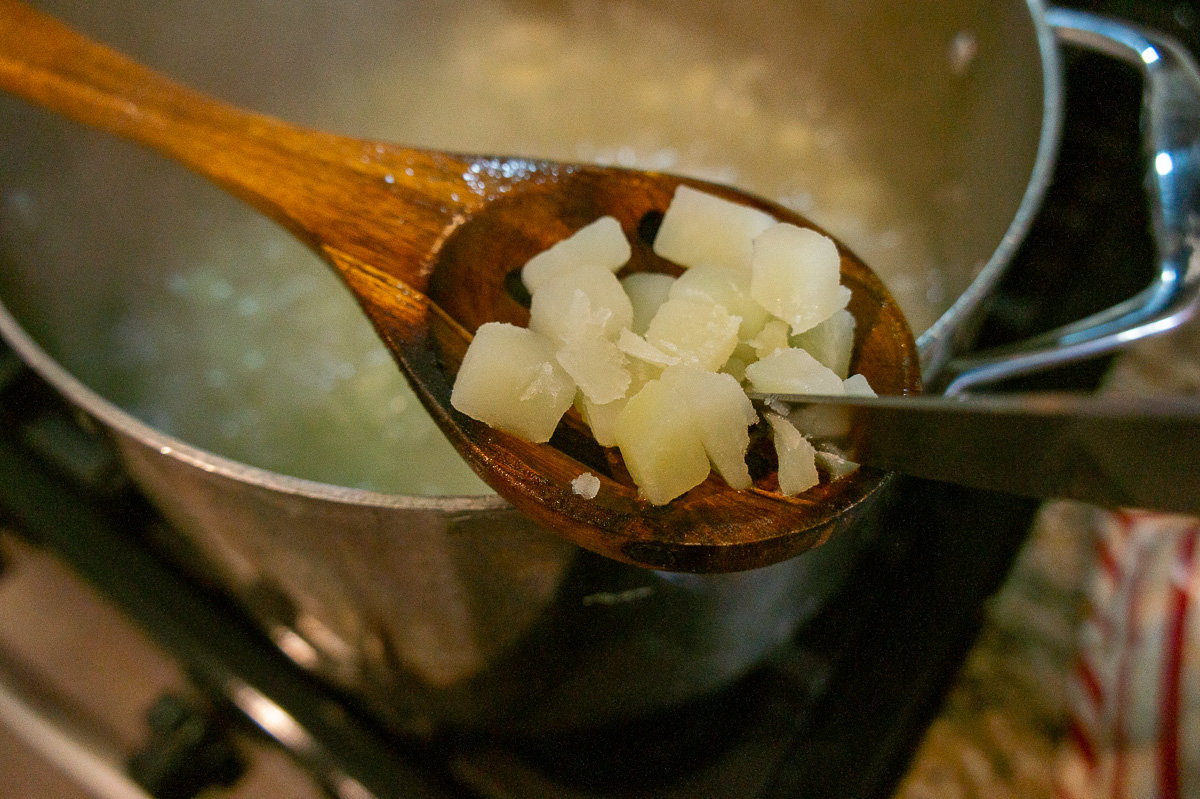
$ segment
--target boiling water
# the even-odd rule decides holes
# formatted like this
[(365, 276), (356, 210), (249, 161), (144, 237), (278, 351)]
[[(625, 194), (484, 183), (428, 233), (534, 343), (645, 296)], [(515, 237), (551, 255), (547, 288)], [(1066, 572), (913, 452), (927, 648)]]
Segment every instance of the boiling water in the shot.
[[(436, 8), (368, 74), (331, 72), (308, 99), (324, 108), (319, 122), (354, 118), (358, 133), (405, 143), (465, 151), (533, 155), (668, 170), (734, 184), (777, 199), (816, 220), (855, 249), (889, 284), (918, 332), (928, 326), (943, 299), (933, 253), (893, 190), (863, 168), (854, 142), (815, 84), (790, 66), (774, 63), (770, 52), (736, 48), (697, 26), (628, 3), (572, 3), (570, 15), (548, 20), (518, 4), (471, 4), (468, 12), (451, 3)], [(322, 482), (401, 494), (473, 494), (489, 490), (464, 465), (419, 406), (358, 308), (326, 267), (269, 222), (240, 217), (233, 229), (224, 225), (193, 242), (112, 326), (105, 366), (93, 378), (105, 394), (137, 416), (197, 446), (255, 466)]]

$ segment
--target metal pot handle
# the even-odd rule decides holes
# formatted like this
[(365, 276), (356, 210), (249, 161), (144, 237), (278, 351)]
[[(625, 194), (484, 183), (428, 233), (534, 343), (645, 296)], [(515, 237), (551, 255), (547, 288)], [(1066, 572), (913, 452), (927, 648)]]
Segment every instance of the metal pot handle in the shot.
[(1047, 18), (1060, 42), (1086, 47), (1137, 66), (1145, 81), (1143, 104), (1143, 140), (1150, 165), (1147, 181), (1153, 235), (1160, 261), (1155, 281), (1135, 296), (1095, 315), (1017, 343), (953, 359), (938, 376), (946, 394), (958, 394), (969, 388), (1087, 358), (1178, 327), (1191, 317), (1200, 299), (1200, 269), (1192, 266), (1193, 253), (1200, 236), (1200, 72), (1190, 54), (1171, 38), (1112, 19), (1056, 7), (1047, 11)]

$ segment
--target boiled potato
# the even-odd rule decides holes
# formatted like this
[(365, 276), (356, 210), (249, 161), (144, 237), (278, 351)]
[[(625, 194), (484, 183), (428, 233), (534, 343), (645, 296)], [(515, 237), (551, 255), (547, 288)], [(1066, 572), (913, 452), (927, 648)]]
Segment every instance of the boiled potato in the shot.
[(615, 343), (599, 335), (573, 337), (560, 346), (556, 353), (556, 360), (575, 382), (582, 393), (593, 402), (601, 404), (612, 402), (625, 396), (631, 382), (630, 372), (627, 367), (628, 359)]
[(848, 310), (843, 309), (836, 312), (827, 319), (806, 331), (791, 337), (791, 345), (804, 349), (842, 378), (848, 377), (850, 362), (852, 358), (856, 320)]
[(778, 478), (781, 493), (789, 496), (799, 494), (818, 484), (819, 477), (816, 465), (816, 450), (792, 423), (780, 415), (768, 412), (764, 416), (772, 430), (773, 441), (778, 459)]
[(817, 360), (807, 351), (797, 348), (784, 348), (776, 351), (746, 367), (746, 377), (756, 391), (767, 393), (792, 394), (840, 395), (846, 393), (842, 378)]
[(575, 406), (598, 444), (605, 447), (612, 447), (617, 445), (614, 430), (616, 418), (628, 402), (628, 397), (623, 397), (607, 403), (595, 403), (580, 392), (575, 401)]
[(756, 335), (769, 320), (770, 314), (750, 296), (749, 274), (712, 266), (700, 265), (688, 269), (674, 281), (669, 290), (669, 298), (682, 298), (705, 299), (722, 307), (731, 315), (740, 317), (739, 338), (746, 341)]
[(708, 300), (688, 298), (672, 298), (663, 303), (647, 329), (645, 340), (656, 348), (686, 364), (698, 366), (714, 372), (724, 365), (737, 346), (740, 318), (732, 315), (720, 306)]
[(749, 446), (749, 427), (758, 421), (757, 413), (738, 381), (730, 375), (708, 371), (692, 366), (680, 365), (664, 369), (661, 380), (673, 390), (678, 398), (677, 409), (687, 414), (712, 464), (727, 484), (736, 489), (750, 488), (751, 482), (746, 456)]
[(617, 341), (618, 348), (635, 360), (661, 367), (669, 366), (680, 363), (680, 357), (665, 352), (631, 330), (622, 331)]
[(564, 271), (550, 278), (532, 294), (529, 327), (556, 342), (564, 343), (573, 338), (598, 335), (613, 339), (632, 323), (632, 306), (617, 277), (603, 266), (584, 265)]
[(688, 414), (679, 413), (679, 398), (673, 388), (659, 379), (646, 384), (637, 394), (630, 398), (615, 420), (614, 436), (627, 469), (640, 491), (651, 504), (663, 505), (703, 482), (710, 472), (710, 460)]
[(815, 454), (815, 458), (818, 469), (827, 473), (831, 479), (835, 480), (853, 473), (859, 468), (859, 464), (849, 460), (839, 453), (834, 451), (818, 449)]
[[(739, 489), (750, 488), (751, 480), (746, 460), (749, 443), (749, 427), (757, 421), (757, 414), (738, 382), (730, 376), (691, 366), (679, 365), (666, 368), (660, 379), (651, 381), (626, 403), (615, 419), (614, 434), (626, 465), (638, 486), (652, 504), (664, 504), (697, 485), (707, 477), (710, 463), (728, 484)], [(706, 460), (702, 469), (695, 454), (697, 445)], [(676, 451), (683, 460), (678, 465), (669, 455)]]
[(630, 383), (624, 396), (605, 403), (599, 403), (590, 399), (581, 391), (575, 400), (575, 406), (590, 429), (594, 438), (602, 446), (617, 446), (613, 430), (616, 417), (624, 407), (630, 397), (637, 393), (646, 383), (659, 377), (663, 368), (660, 365), (632, 358), (628, 362), (630, 378)]
[(634, 333), (644, 334), (661, 304), (666, 301), (676, 278), (665, 274), (649, 272), (636, 272), (621, 279), (621, 285), (629, 297), (633, 310), (633, 320), (630, 327)]
[(777, 350), (789, 348), (790, 344), (790, 325), (785, 321), (778, 319), (770, 319), (761, 329), (758, 334), (747, 342), (753, 353), (753, 357), (748, 359), (748, 364), (763, 358)]
[(614, 273), (627, 263), (631, 256), (631, 248), (618, 220), (610, 216), (605, 216), (580, 229), (570, 236), (530, 259), (522, 268), (521, 277), (526, 289), (532, 294), (553, 277), (582, 265), (594, 265)]
[(493, 322), (480, 326), (464, 357), (451, 393), (451, 405), (466, 415), (531, 442), (544, 442), (549, 440), (563, 415), (573, 402), (576, 392), (575, 383), (556, 361), (554, 343), (534, 331), (505, 323)]
[(851, 396), (876, 397), (877, 395), (870, 385), (868, 380), (863, 374), (855, 374), (844, 380), (843, 385), (845, 393)]
[(850, 297), (850, 290), (840, 284), (840, 257), (832, 240), (816, 231), (779, 222), (753, 239), (750, 285), (751, 296), (773, 315), (788, 322), (793, 332), (799, 334), (819, 324), (847, 305)]
[(749, 271), (753, 238), (777, 222), (772, 216), (761, 210), (742, 205), (681, 185), (674, 194), (654, 240), (654, 253), (683, 267), (707, 265), (743, 272)]

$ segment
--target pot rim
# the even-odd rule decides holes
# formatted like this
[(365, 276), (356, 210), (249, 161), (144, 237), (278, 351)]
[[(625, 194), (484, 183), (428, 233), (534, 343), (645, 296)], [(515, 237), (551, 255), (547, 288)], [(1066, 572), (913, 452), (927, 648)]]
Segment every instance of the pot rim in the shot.
[[(513, 510), (510, 504), (497, 495), (453, 495), (431, 496), (391, 494), (301, 478), (247, 464), (188, 443), (146, 423), (112, 403), (67, 370), (35, 341), (0, 301), (0, 335), (36, 373), (60, 391), (76, 407), (120, 435), (186, 465), (214, 475), (267, 490), (335, 503), (377, 508), (459, 513)], [(1047, 19), (1043, 0), (1025, 0), (1037, 43), (1041, 65), (1043, 100), (1043, 117), (1036, 157), (1029, 181), (1013, 218), (999, 244), (966, 290), (916, 341), (924, 363), (937, 369), (955, 331), (973, 314), (1004, 272), (1026, 234), (1050, 184), (1058, 154), (1063, 112), (1063, 85), (1056, 37)]]
[(1059, 152), (1064, 113), (1064, 85), (1057, 37), (1047, 18), (1046, 4), (1041, 0), (1026, 0), (1038, 48), (1041, 65), (1043, 94), (1042, 121), (1037, 151), (1030, 177), (1014, 217), (997, 246), (963, 293), (916, 340), (923, 367), (923, 379), (931, 384), (941, 368), (952, 357), (955, 334), (977, 313), (982, 302), (993, 290), (1024, 240), (1041, 205), (1052, 179)]

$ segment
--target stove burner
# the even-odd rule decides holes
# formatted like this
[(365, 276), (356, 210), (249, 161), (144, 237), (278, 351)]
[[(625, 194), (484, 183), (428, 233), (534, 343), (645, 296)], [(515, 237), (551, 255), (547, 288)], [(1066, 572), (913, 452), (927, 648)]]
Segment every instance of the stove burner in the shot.
[[(352, 701), (302, 672), (225, 600), (182, 576), (149, 543), (162, 523), (122, 475), (110, 452), (66, 411), (46, 386), (4, 351), (0, 366), (0, 520), (55, 554), (111, 598), (181, 662), (219, 716), (233, 715), (283, 744), (334, 796), (470, 796), (498, 799), (547, 795), (584, 799), (631, 795), (663, 799), (701, 795), (770, 799), (774, 797), (881, 797), (891, 792), (981, 624), (981, 604), (1000, 584), (1025, 536), (1036, 505), (1030, 501), (914, 480), (901, 481), (875, 522), (878, 545), (859, 563), (844, 592), (779, 655), (722, 693), (662, 716), (553, 739), (505, 739), (443, 732), (417, 741), (390, 732)], [(1106, 306), (1146, 284), (1152, 268), (1138, 142), (1139, 81), (1132, 70), (1098, 57), (1069, 52), (1066, 61), (1068, 100), (1063, 155), (1045, 206), (992, 306), (982, 344), (1002, 343)], [(236, 758), (217, 740), (213, 766), (178, 790), (168, 783), (198, 757), (178, 745), (179, 730), (211, 721), (167, 700), (157, 710), (160, 738), (140, 756), (135, 773), (160, 796), (191, 795), (201, 783), (234, 779)], [(1016, 383), (1014, 388), (1093, 386), (1106, 365), (1102, 361)], [(1157, 16), (1192, 7), (1151, 5), (1147, 21), (1171, 31)], [(1128, 11), (1134, 3), (1077, 2), (1079, 8)]]

